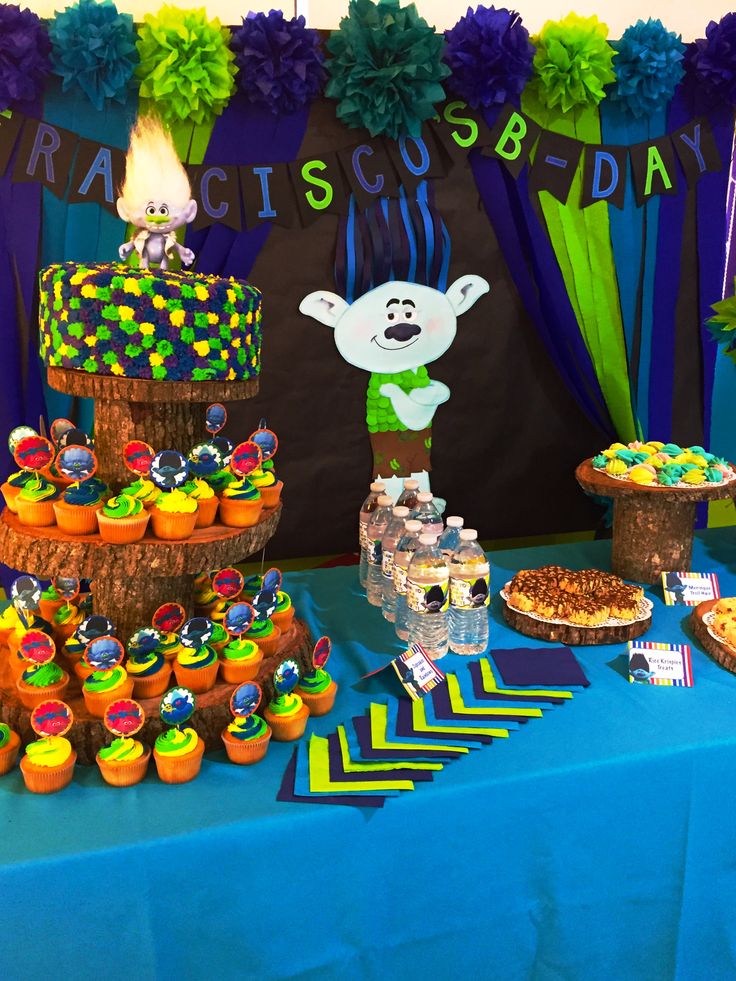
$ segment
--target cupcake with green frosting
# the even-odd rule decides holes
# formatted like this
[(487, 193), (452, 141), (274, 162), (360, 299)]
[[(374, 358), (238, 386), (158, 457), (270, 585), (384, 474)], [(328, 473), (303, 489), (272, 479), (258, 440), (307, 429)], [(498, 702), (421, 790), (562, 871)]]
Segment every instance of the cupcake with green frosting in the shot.
[(96, 534), (98, 528), (96, 513), (103, 506), (105, 490), (104, 484), (101, 488), (98, 482), (91, 480), (73, 484), (65, 489), (61, 498), (53, 504), (57, 523), (60, 529), (71, 536)]
[(178, 685), (186, 687), (196, 694), (208, 691), (214, 686), (217, 676), (219, 665), (217, 654), (211, 646), (205, 645), (197, 649), (193, 648), (185, 648), (179, 652), (174, 662), (174, 671)]
[(202, 478), (197, 477), (182, 486), (181, 491), (196, 501), (198, 505), (196, 527), (210, 527), (215, 521), (219, 505), (219, 500), (213, 488)]
[(58, 592), (52, 583), (47, 588), (43, 590), (39, 604), (39, 610), (42, 616), (47, 620), (51, 621), (58, 610), (67, 602)]
[(245, 718), (237, 717), (222, 731), (222, 738), (228, 757), (230, 761), (242, 765), (252, 765), (261, 760), (266, 754), (272, 733), (271, 729), (260, 716), (254, 714)]
[(319, 716), (327, 714), (333, 708), (337, 689), (337, 685), (325, 669), (318, 667), (314, 667), (309, 671), (301, 676), (299, 684), (295, 690), (310, 710), (310, 715)]
[(66, 603), (55, 612), (52, 622), (52, 626), (54, 637), (58, 644), (62, 645), (73, 635), (84, 619), (84, 615), (74, 603)]
[(150, 652), (138, 654), (129, 658), (126, 664), (127, 675), (133, 680), (133, 694), (135, 698), (149, 698), (161, 695), (167, 690), (171, 673), (170, 665), (159, 650), (155, 650)]
[(120, 493), (138, 499), (145, 508), (149, 509), (153, 507), (160, 493), (160, 491), (151, 480), (142, 477), (121, 489)]
[(283, 486), (283, 481), (279, 480), (273, 470), (260, 467), (249, 473), (249, 479), (259, 491), (263, 499), (263, 506), (267, 509), (274, 508), (279, 502)]
[(219, 656), (224, 648), (230, 640), (230, 636), (221, 621), (217, 621), (213, 620), (213, 633), (208, 643), (215, 651)]
[(95, 671), (84, 680), (82, 688), (85, 703), (90, 714), (96, 717), (102, 718), (108, 705), (113, 701), (120, 699), (130, 698), (133, 690), (133, 680), (122, 666), (118, 665), (108, 670), (101, 670)]
[(63, 700), (69, 681), (69, 674), (51, 661), (44, 664), (30, 664), (26, 667), (16, 685), (20, 700), (25, 707), (32, 710), (38, 705), (49, 699)]
[(24, 486), (34, 478), (34, 473), (31, 471), (19, 471), (10, 475), (5, 482), (0, 485), (0, 490), (4, 498), (9, 511), (13, 513), (17, 513), (17, 498)]
[(234, 482), (237, 482), (238, 478), (230, 470), (222, 469), (204, 477), (207, 483), (217, 495), (221, 495), (228, 486)]
[(281, 634), (280, 630), (270, 618), (255, 619), (245, 635), (246, 639), (254, 641), (259, 647), (266, 658), (277, 652), (279, 646)]
[(230, 684), (238, 684), (256, 679), (264, 655), (256, 643), (243, 637), (233, 637), (223, 648), (220, 654), (220, 670), (223, 680)]
[(8, 725), (4, 723), (0, 723), (0, 775), (4, 775), (12, 770), (16, 763), (20, 747), (20, 739), (17, 733), (10, 729)]
[(264, 711), (264, 718), (271, 729), (275, 740), (280, 741), (293, 741), (300, 738), (304, 733), (309, 714), (309, 710), (300, 695), (293, 691), (281, 694), (276, 692), (273, 698)]
[(152, 752), (138, 740), (128, 736), (117, 736), (109, 746), (103, 747), (97, 752), (96, 759), (102, 777), (107, 783), (116, 786), (130, 786), (139, 783), (145, 776)]
[(188, 727), (183, 729), (172, 728), (157, 736), (154, 747), (154, 758), (159, 778), (166, 783), (183, 783), (194, 779), (199, 772), (204, 751), (204, 743), (194, 729)]
[(257, 524), (263, 509), (263, 499), (260, 492), (246, 476), (232, 482), (222, 491), (220, 499), (220, 516), (222, 524), (232, 527), (249, 527)]
[(175, 489), (160, 493), (151, 512), (151, 520), (154, 534), (160, 539), (171, 540), (183, 540), (191, 537), (196, 524), (198, 508), (198, 502), (180, 489)]
[(27, 482), (21, 489), (16, 499), (17, 512), (20, 523), (27, 526), (42, 527), (47, 527), (55, 524), (54, 502), (60, 497), (61, 492), (59, 488), (40, 474), (34, 474), (33, 479)]
[(104, 541), (112, 543), (123, 544), (136, 542), (144, 537), (149, 519), (149, 514), (139, 499), (129, 495), (121, 494), (110, 499), (96, 513), (100, 534)]
[(283, 633), (287, 632), (291, 627), (295, 613), (293, 605), (290, 596), (285, 592), (279, 591), (277, 594), (277, 605), (271, 617), (273, 624)]

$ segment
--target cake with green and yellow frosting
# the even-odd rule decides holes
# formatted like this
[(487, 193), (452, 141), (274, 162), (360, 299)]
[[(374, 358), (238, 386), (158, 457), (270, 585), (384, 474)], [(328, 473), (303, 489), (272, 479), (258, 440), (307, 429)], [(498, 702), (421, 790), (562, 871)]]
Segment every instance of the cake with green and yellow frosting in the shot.
[(103, 506), (107, 489), (97, 481), (90, 480), (73, 484), (65, 489), (61, 498), (53, 503), (57, 526), (68, 535), (86, 535), (95, 534), (98, 529), (96, 511)]
[(292, 741), (298, 739), (303, 735), (310, 712), (300, 695), (295, 692), (281, 694), (276, 693), (265, 709), (263, 714), (266, 722), (272, 730), (273, 738), (277, 741)]
[(337, 685), (328, 672), (322, 668), (314, 667), (309, 672), (302, 674), (298, 685), (295, 690), (310, 710), (310, 715), (319, 716), (327, 714), (333, 708), (337, 689)]
[(116, 786), (130, 786), (139, 783), (145, 776), (151, 755), (151, 751), (138, 740), (125, 736), (119, 736), (114, 739), (109, 746), (100, 748), (96, 756), (96, 761), (103, 779), (109, 784)]
[(12, 513), (17, 513), (17, 498), (22, 488), (34, 478), (34, 473), (31, 471), (17, 471), (9, 476), (5, 482), (0, 485), (0, 491), (2, 493), (8, 508)]
[(160, 695), (167, 689), (171, 674), (170, 664), (159, 649), (130, 657), (126, 663), (126, 672), (133, 682), (133, 694), (135, 698), (148, 698)]
[(262, 467), (258, 467), (248, 475), (248, 478), (259, 491), (263, 499), (263, 506), (268, 509), (273, 508), (279, 503), (284, 482), (280, 481), (272, 469), (266, 469)]
[(277, 592), (277, 605), (271, 617), (273, 624), (278, 627), (283, 634), (290, 629), (294, 618), (295, 612), (290, 596), (282, 591)]
[(255, 619), (245, 635), (246, 639), (254, 641), (259, 647), (266, 658), (277, 651), (280, 643), (281, 631), (270, 618)]
[(139, 499), (146, 509), (150, 509), (154, 505), (156, 500), (161, 492), (152, 481), (143, 477), (141, 477), (130, 484), (122, 488), (119, 493)]
[(215, 521), (219, 505), (219, 500), (213, 488), (207, 481), (200, 477), (196, 477), (183, 485), (181, 490), (190, 497), (196, 501), (198, 505), (196, 527), (210, 527)]

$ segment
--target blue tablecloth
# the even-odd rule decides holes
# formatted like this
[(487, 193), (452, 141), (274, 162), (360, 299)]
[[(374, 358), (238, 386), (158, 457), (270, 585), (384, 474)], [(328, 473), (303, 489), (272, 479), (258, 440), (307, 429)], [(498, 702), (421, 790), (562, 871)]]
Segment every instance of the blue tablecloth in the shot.
[[(0, 893), (2, 909), (0, 976), (4, 979), (78, 978), (275, 979), (478, 979), (719, 979), (736, 977), (736, 851), (732, 831), (736, 760), (736, 680), (693, 645), (694, 689), (630, 686), (622, 673), (623, 645), (576, 650), (592, 685), (564, 706), (447, 768), (434, 780), (370, 813), (351, 808), (276, 803), (276, 792), (293, 747), (272, 743), (265, 762), (249, 769), (229, 765), (221, 752), (206, 758), (197, 781), (177, 788), (160, 784), (153, 771), (139, 787), (119, 790), (104, 785), (96, 769), (78, 767), (72, 787), (48, 799), (25, 792), (19, 770), (0, 780)], [(287, 587), (315, 636), (328, 632), (334, 644), (330, 669), (340, 686), (334, 712), (307, 729), (324, 734), (368, 705), (369, 696), (351, 688), (358, 677), (400, 651), (391, 629), (358, 593), (355, 568), (288, 575)], [(608, 568), (610, 542), (493, 553), (493, 584), (496, 589), (519, 568), (550, 563)], [(692, 568), (718, 572), (724, 594), (736, 594), (736, 533), (722, 530), (699, 534)], [(647, 640), (680, 642), (687, 637), (683, 608), (665, 608), (660, 589), (650, 588), (655, 618)], [(532, 643), (504, 626), (497, 596), (492, 608), (492, 649)], [(460, 670), (462, 659), (450, 654), (441, 666)]]

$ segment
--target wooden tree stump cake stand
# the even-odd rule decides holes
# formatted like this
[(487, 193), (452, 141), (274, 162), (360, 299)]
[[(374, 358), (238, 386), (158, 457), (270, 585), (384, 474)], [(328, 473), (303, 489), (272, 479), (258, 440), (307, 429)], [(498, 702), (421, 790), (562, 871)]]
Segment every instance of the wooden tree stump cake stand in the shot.
[(689, 624), (696, 639), (706, 652), (719, 664), (730, 672), (736, 674), (736, 656), (728, 645), (719, 641), (710, 634), (707, 626), (703, 619), (706, 614), (710, 612), (718, 601), (714, 599), (698, 604), (691, 613)]
[(579, 626), (571, 623), (556, 623), (535, 618), (524, 612), (511, 607), (503, 600), (503, 616), (510, 626), (524, 635), (552, 642), (575, 646), (601, 645), (627, 642), (643, 635), (650, 628), (652, 620), (651, 616), (634, 622), (592, 627)]
[(732, 498), (736, 495), (736, 479), (726, 483), (701, 485), (690, 488), (675, 488), (656, 485), (638, 485), (633, 482), (616, 479), (593, 468), (589, 458), (576, 467), (575, 477), (582, 488), (589, 493), (613, 498), (614, 506), (613, 520), (612, 569), (615, 574), (632, 581), (651, 584), (657, 582), (663, 572), (689, 569), (691, 564), (696, 506), (699, 502)]

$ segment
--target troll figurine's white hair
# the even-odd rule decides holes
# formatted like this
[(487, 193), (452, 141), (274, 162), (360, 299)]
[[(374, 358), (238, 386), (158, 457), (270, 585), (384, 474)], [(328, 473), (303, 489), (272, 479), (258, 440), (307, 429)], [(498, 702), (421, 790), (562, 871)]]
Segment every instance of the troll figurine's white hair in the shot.
[(164, 198), (180, 208), (185, 206), (191, 198), (191, 186), (186, 172), (179, 158), (171, 137), (158, 117), (154, 115), (147, 115), (139, 118), (132, 129), (126, 159), (125, 177), (120, 193), (123, 200), (133, 208), (143, 200)]

